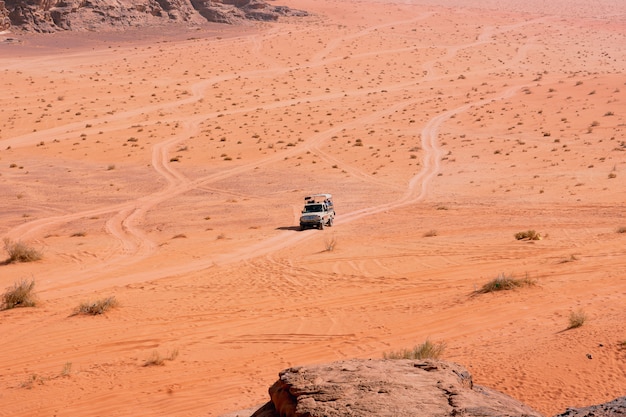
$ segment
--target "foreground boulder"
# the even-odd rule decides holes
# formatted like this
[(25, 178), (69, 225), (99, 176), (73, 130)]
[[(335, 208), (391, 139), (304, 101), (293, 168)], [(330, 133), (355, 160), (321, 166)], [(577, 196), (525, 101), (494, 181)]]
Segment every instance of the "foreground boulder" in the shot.
[(279, 379), (269, 390), (271, 401), (255, 412), (251, 417), (284, 417), (385, 416), (393, 417), (446, 416), (482, 417), (497, 416), (541, 417), (539, 413), (515, 399), (491, 389), (474, 385), (470, 373), (460, 365), (443, 361), (429, 360), (348, 360), (329, 364), (290, 368), (280, 372)]

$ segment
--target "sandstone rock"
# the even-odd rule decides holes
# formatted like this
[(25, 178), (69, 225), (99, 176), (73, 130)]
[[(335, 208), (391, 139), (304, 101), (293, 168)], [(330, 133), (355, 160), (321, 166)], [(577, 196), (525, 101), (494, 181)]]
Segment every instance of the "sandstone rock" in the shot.
[(212, 22), (232, 24), (245, 19), (245, 13), (237, 7), (210, 0), (191, 0), (191, 3), (197, 12), (208, 21)]
[(607, 403), (580, 408), (568, 408), (565, 412), (553, 417), (617, 417), (626, 416), (626, 397), (620, 397)]
[(304, 16), (306, 12), (291, 9), (287, 7), (270, 5), (263, 0), (0, 0), (0, 30), (11, 28), (25, 31), (44, 32), (52, 32), (62, 30), (87, 31), (103, 31), (162, 24), (166, 22), (172, 22), (196, 25), (207, 21), (233, 24), (247, 19), (262, 20), (277, 20), (279, 16)]
[(291, 368), (280, 372), (279, 379), (269, 390), (271, 401), (255, 412), (251, 417), (284, 417), (387, 416), (391, 417), (444, 416), (486, 417), (491, 416), (542, 416), (529, 407), (506, 395), (490, 389), (474, 385), (470, 373), (458, 364), (435, 360), (349, 360), (329, 364)]
[(8, 10), (6, 8), (4, 0), (0, 0), (0, 31), (4, 31), (8, 29), (11, 25), (11, 22), (9, 16)]

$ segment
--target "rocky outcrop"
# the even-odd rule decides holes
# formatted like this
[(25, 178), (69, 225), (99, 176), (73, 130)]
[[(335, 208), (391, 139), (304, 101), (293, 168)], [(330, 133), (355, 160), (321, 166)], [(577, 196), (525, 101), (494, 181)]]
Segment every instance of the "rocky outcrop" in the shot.
[(435, 360), (349, 360), (322, 365), (290, 368), (280, 372), (279, 379), (269, 390), (271, 401), (255, 412), (251, 417), (364, 416), (414, 417), (419, 416), (462, 416), (466, 417), (511, 416), (540, 417), (540, 414), (515, 399), (491, 389), (474, 385), (470, 373), (458, 364)]
[(0, 0), (0, 31), (4, 31), (8, 29), (11, 25), (11, 23), (8, 15), (8, 11), (6, 8), (4, 0)]
[(221, 3), (217, 3), (211, 0), (191, 0), (191, 3), (201, 16), (210, 22), (225, 23), (231, 24), (237, 21), (245, 19), (245, 14), (243, 10), (237, 7)]
[(580, 408), (568, 408), (565, 412), (553, 417), (626, 417), (626, 397), (620, 397), (607, 403)]
[(287, 7), (270, 5), (263, 0), (0, 0), (0, 30), (5, 30), (10, 27), (18, 30), (40, 32), (52, 32), (62, 30), (87, 31), (101, 31), (153, 25), (172, 21), (180, 23), (199, 24), (207, 21), (233, 24), (247, 19), (276, 21), (280, 16), (306, 16), (306, 12), (291, 9)]

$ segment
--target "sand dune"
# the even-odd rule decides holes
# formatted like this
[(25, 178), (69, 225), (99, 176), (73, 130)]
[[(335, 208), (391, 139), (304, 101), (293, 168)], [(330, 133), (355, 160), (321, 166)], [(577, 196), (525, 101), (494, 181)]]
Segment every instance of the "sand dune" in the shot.
[[(177, 32), (96, 35), (18, 35), (20, 43), (0, 44), (0, 191), (0, 235), (43, 250), (41, 262), (0, 265), (0, 288), (22, 279), (35, 279), (39, 307), (0, 311), (0, 416), (73, 416), (124, 415), (215, 416), (263, 403), (278, 371), (289, 366), (355, 357), (369, 358), (431, 340), (446, 341), (445, 358), (466, 365), (478, 383), (507, 393), (547, 415), (626, 394), (626, 242), (624, 209), (626, 165), (625, 6), (615, 1), (491, 2), (455, 1), (361, 2), (290, 0), (283, 4), (312, 12), (309, 17), (243, 28), (213, 26)], [(333, 228), (301, 232), (296, 229), (303, 196), (314, 191), (333, 193), (338, 214)], [(536, 286), (476, 296), (473, 291), (502, 273), (536, 280)], [(102, 316), (71, 315), (79, 303), (115, 295), (121, 305)], [(570, 312), (582, 309), (588, 318), (582, 327), (566, 331)], [(542, 234), (542, 241), (517, 241), (513, 234), (533, 228)], [(143, 366), (155, 352), (168, 359), (163, 366)]]

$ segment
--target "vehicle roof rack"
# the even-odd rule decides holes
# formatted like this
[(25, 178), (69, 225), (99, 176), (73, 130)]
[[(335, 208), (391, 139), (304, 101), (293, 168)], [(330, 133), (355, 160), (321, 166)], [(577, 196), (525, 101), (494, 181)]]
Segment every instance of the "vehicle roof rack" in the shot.
[(332, 195), (330, 194), (314, 194), (304, 197), (304, 200), (307, 201), (315, 201), (317, 197), (318, 198), (322, 198), (327, 200), (331, 200), (332, 199)]

